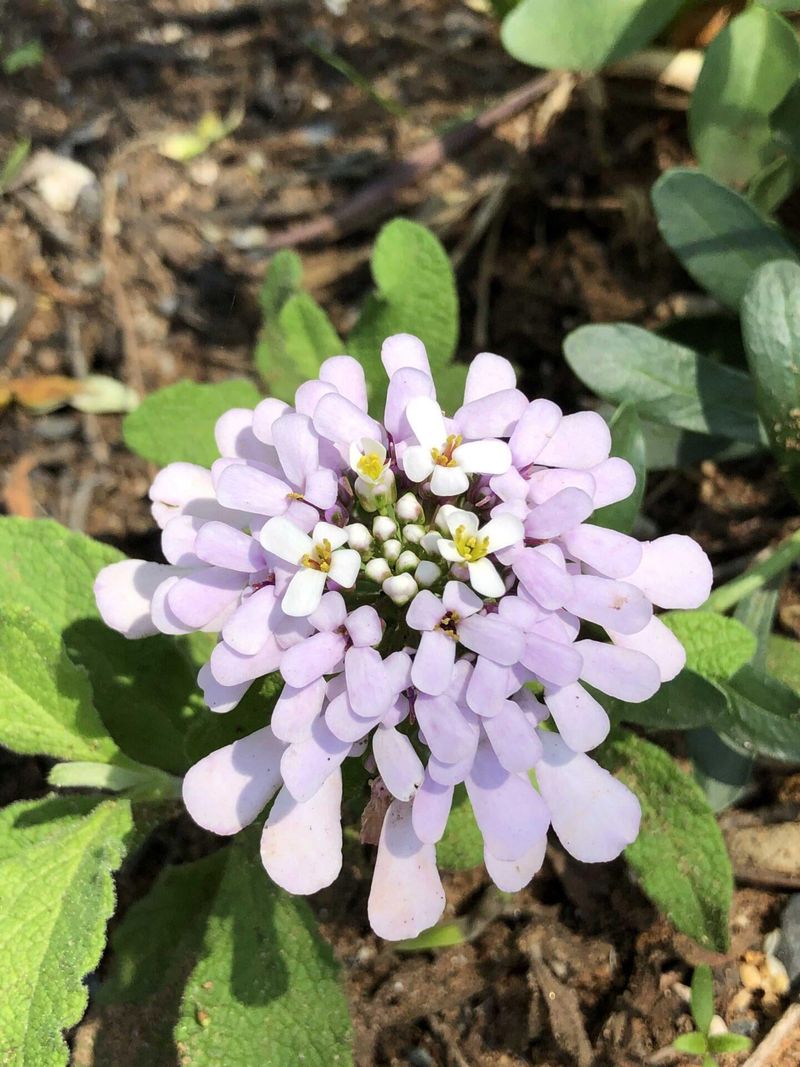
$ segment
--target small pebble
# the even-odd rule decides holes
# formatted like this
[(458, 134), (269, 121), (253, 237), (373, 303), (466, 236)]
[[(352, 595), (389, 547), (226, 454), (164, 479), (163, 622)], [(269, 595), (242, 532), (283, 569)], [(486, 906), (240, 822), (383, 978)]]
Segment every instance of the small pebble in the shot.
[(435, 1067), (434, 1061), (428, 1052), (422, 1048), (415, 1048), (409, 1052), (407, 1060), (410, 1067)]

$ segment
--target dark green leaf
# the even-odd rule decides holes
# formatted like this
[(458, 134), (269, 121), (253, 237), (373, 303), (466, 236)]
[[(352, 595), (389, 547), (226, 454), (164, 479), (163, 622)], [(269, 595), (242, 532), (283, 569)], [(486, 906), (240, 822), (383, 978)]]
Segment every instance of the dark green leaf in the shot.
[(795, 189), (800, 181), (800, 164), (790, 156), (780, 155), (756, 174), (748, 186), (747, 195), (751, 203), (765, 216), (772, 215)]
[(600, 396), (616, 402), (631, 401), (642, 417), (696, 432), (714, 434), (752, 443), (760, 443), (761, 432), (754, 410), (752, 385), (748, 376), (741, 371), (722, 365), (639, 327), (625, 324), (583, 326), (569, 335), (564, 344), (565, 356), (571, 368), (585, 384)]
[(749, 367), (755, 383), (758, 410), (782, 472), (794, 494), (800, 496), (800, 265), (794, 262), (783, 261), (764, 265), (753, 277), (745, 295), (742, 307), (742, 326)]
[(729, 946), (728, 918), (733, 889), (732, 868), (719, 827), (698, 786), (679, 769), (671, 757), (660, 748), (626, 731), (620, 731), (596, 754), (602, 764), (615, 773), (638, 797), (642, 806), (642, 822), (639, 838), (626, 849), (626, 856), (639, 877), (644, 891), (678, 929), (706, 947), (725, 952)]
[(800, 643), (796, 640), (777, 635), (771, 635), (768, 641), (766, 656), (766, 668), (768, 672), (796, 692), (800, 694)]
[(729, 438), (689, 432), (661, 424), (642, 420), (642, 427), (645, 443), (648, 470), (669, 470), (685, 468), (707, 459), (723, 460), (736, 459), (751, 455), (762, 450), (767, 444), (760, 446), (733, 441)]
[(276, 671), (259, 681), (255, 681), (242, 700), (233, 710), (223, 715), (213, 713), (205, 709), (194, 718), (186, 733), (186, 752), (191, 764), (210, 753), (256, 731), (269, 723), (274, 706), (285, 684), (280, 674)]
[(800, 82), (796, 81), (791, 87), (779, 105), (773, 112), (770, 119), (773, 134), (777, 143), (796, 160), (800, 162)]
[(533, 66), (552, 69), (597, 70), (637, 50), (653, 40), (678, 12), (684, 0), (602, 0), (571, 0), (567, 5), (561, 0), (523, 0), (504, 20), (502, 27), (502, 40), (506, 49), (514, 58)]
[(689, 729), (727, 722), (728, 708), (727, 697), (717, 685), (686, 668), (674, 679), (664, 684), (652, 698), (641, 703), (631, 704), (602, 695), (598, 697), (615, 722), (635, 723), (653, 729)]
[(694, 280), (724, 304), (734, 309), (738, 308), (753, 273), (759, 266), (776, 259), (798, 259), (794, 247), (779, 229), (769, 224), (744, 197), (700, 172), (674, 168), (662, 175), (653, 188), (652, 198), (662, 235)]
[(717, 35), (707, 49), (704, 63), (691, 99), (689, 115), (689, 131), (694, 151), (703, 170), (719, 180), (733, 185), (747, 183), (775, 158), (776, 150), (773, 144), (769, 118), (800, 74), (800, 45), (792, 27), (779, 15), (753, 5), (730, 21)]
[[(754, 756), (723, 737), (712, 728), (689, 730), (686, 735), (687, 750), (693, 764), (694, 776), (713, 811), (721, 812), (734, 803), (745, 794), (750, 784), (755, 761)], [(717, 722), (724, 725), (720, 716)]]
[(800, 695), (778, 680), (748, 665), (740, 669), (729, 681), (721, 684), (729, 697), (729, 717), (723, 732), (747, 751), (790, 762), (800, 761)]
[(609, 423), (612, 437), (611, 455), (625, 459), (631, 464), (636, 475), (636, 486), (633, 493), (627, 499), (597, 510), (593, 516), (592, 523), (624, 532), (630, 532), (639, 513), (646, 483), (646, 454), (644, 437), (640, 418), (634, 405), (630, 403), (622, 403), (614, 414)]

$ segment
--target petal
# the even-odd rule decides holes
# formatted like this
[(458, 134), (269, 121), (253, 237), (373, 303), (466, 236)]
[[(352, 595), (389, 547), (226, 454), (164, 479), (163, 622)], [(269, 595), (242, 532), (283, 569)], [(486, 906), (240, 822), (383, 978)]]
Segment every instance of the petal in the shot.
[(379, 652), (371, 647), (352, 647), (345, 653), (345, 672), (348, 696), (352, 707), (355, 713), (364, 717), (382, 716), (389, 708), (393, 700), (382, 658)]
[(593, 508), (592, 498), (586, 493), (574, 487), (568, 487), (558, 492), (543, 503), (533, 507), (524, 523), (524, 531), (528, 537), (538, 539), (549, 539), (575, 527), (591, 515)]
[(205, 701), (210, 711), (220, 714), (227, 713), (237, 706), (252, 684), (252, 679), (232, 686), (221, 685), (212, 674), (210, 664), (206, 663), (200, 669), (197, 680)]
[(519, 860), (546, 834), (549, 818), (544, 802), (527, 777), (507, 772), (500, 764), (487, 740), (483, 740), (479, 746), (472, 769), (466, 780), (466, 787), (476, 820), (483, 837), (486, 849), (500, 860)]
[(322, 521), (317, 523), (314, 527), (312, 533), (312, 539), (315, 544), (319, 544), (326, 540), (328, 541), (332, 549), (338, 549), (347, 542), (347, 532), (344, 528), (331, 523)]
[(377, 611), (372, 606), (364, 605), (351, 612), (346, 619), (345, 626), (355, 646), (375, 646), (379, 643), (383, 635), (383, 625)]
[(350, 751), (351, 743), (342, 741), (331, 732), (323, 717), (318, 717), (312, 724), (310, 736), (287, 747), (281, 759), (281, 774), (286, 788), (294, 799), (302, 803), (313, 797), (327, 779), (337, 771)]
[(517, 892), (525, 887), (540, 869), (543, 863), (546, 851), (547, 841), (546, 831), (535, 844), (520, 858), (512, 861), (499, 860), (484, 848), (484, 861), (487, 872), (494, 883), (501, 891), (509, 893)]
[(449, 636), (440, 630), (429, 630), (422, 633), (419, 646), (414, 656), (411, 673), (411, 680), (421, 693), (436, 696), (445, 693), (450, 687), (457, 643)]
[(488, 558), (484, 557), (476, 562), (467, 564), (470, 582), (473, 588), (483, 596), (491, 598), (501, 597), (505, 592), (505, 585), (494, 565)]
[(276, 601), (274, 587), (267, 586), (257, 590), (248, 597), (244, 598), (236, 610), (226, 621), (222, 630), (223, 639), (236, 651), (244, 655), (255, 655), (274, 631), (273, 622), (283, 615)]
[(304, 492), (304, 500), (315, 507), (325, 510), (331, 508), (336, 504), (339, 488), (337, 475), (331, 470), (324, 468), (309, 473), (306, 478)]
[(682, 535), (672, 534), (642, 544), (642, 559), (638, 568), (626, 577), (628, 581), (640, 588), (653, 603), (663, 608), (688, 609), (700, 607), (708, 598), (713, 580), (711, 565), (705, 552), (692, 538)]
[(631, 574), (638, 566), (642, 557), (642, 547), (640, 542), (622, 533), (589, 524), (584, 523), (562, 535), (562, 542), (572, 557), (585, 563), (602, 574), (612, 578), (619, 578)]
[(194, 516), (186, 515), (178, 515), (168, 520), (163, 529), (161, 540), (162, 552), (169, 563), (177, 566), (188, 567), (201, 566), (201, 561), (195, 553), (195, 543), (198, 534), (205, 524), (205, 520)]
[(181, 578), (170, 590), (167, 599), (170, 608), (180, 622), (188, 626), (199, 629), (215, 618), (229, 606), (239, 600), (247, 579), (239, 572), (212, 567), (205, 567)]
[(478, 654), (505, 666), (510, 666), (518, 662), (524, 646), (524, 635), (517, 629), (494, 614), (491, 615), (474, 615), (458, 622), (458, 639), (465, 647)]
[(580, 677), (589, 684), (612, 697), (629, 702), (636, 703), (649, 699), (660, 687), (660, 672), (656, 663), (643, 653), (591, 640), (580, 640), (574, 646), (584, 660)]
[(399, 370), (391, 377), (387, 392), (384, 415), (384, 425), (395, 441), (405, 441), (414, 435), (405, 413), (407, 406), (412, 399), (419, 396), (435, 399), (435, 386), (428, 373), (408, 367)]
[(566, 571), (565, 567), (554, 564), (538, 547), (524, 549), (513, 560), (512, 569), (521, 583), (534, 599), (546, 610), (555, 610), (563, 606), (570, 594), (572, 587), (572, 578)]
[(367, 390), (365, 376), (362, 365), (353, 357), (346, 355), (340, 355), (327, 358), (320, 366), (319, 375), (320, 380), (334, 386), (338, 392), (357, 407), (366, 412), (367, 408)]
[(393, 693), (398, 693), (410, 687), (411, 659), (407, 653), (398, 650), (385, 659), (385, 667), (390, 686)]
[(422, 782), (413, 799), (412, 814), (412, 824), (417, 837), (425, 843), (434, 844), (440, 840), (444, 833), (452, 804), (454, 789), (453, 785), (441, 785), (433, 780), (426, 771)]
[(272, 712), (270, 723), (275, 736), (286, 743), (295, 743), (306, 739), (311, 736), (312, 725), (320, 713), (327, 690), (327, 682), (321, 677), (301, 689), (288, 685), (284, 686)]
[(473, 615), (483, 607), (483, 601), (464, 582), (451, 581), (446, 584), (443, 592), (441, 604), (447, 611), (457, 613), (463, 620)]
[(296, 688), (303, 688), (324, 675), (332, 672), (340, 662), (345, 650), (345, 641), (342, 635), (337, 633), (319, 632), (286, 650), (283, 654), (280, 665), (281, 675), (288, 684)]
[(298, 566), (303, 556), (310, 553), (313, 549), (312, 538), (289, 519), (284, 517), (277, 517), (269, 520), (262, 529), (260, 535), (260, 541), (265, 550), (281, 559)]
[(550, 439), (536, 457), (537, 463), (555, 467), (571, 467), (582, 469), (593, 467), (608, 458), (611, 446), (611, 436), (608, 426), (603, 418), (595, 412), (585, 411), (564, 416)]
[(282, 468), (289, 482), (298, 487), (304, 487), (306, 478), (319, 467), (319, 439), (308, 416), (295, 413), (290, 410), (277, 419), (272, 428), (273, 439)]
[(250, 409), (235, 408), (227, 411), (216, 420), (214, 431), (216, 444), (221, 457), (251, 459), (259, 462), (269, 455), (262, 442), (257, 439), (253, 432), (254, 411)]
[(470, 771), (474, 758), (474, 754), (470, 754), (456, 763), (446, 763), (431, 755), (428, 760), (427, 771), (430, 776), (437, 784), (447, 786), (454, 786), (465, 781), (467, 775)]
[(224, 469), (217, 482), (217, 498), (224, 507), (239, 510), (250, 514), (273, 516), (283, 514), (287, 506), (287, 496), (292, 490), (284, 481), (258, 468), (242, 464), (233, 464)]
[(302, 383), (295, 392), (295, 408), (298, 413), (307, 415), (313, 419), (314, 412), (321, 399), (325, 396), (339, 393), (333, 384), (323, 382), (317, 378)]
[(424, 776), (424, 768), (409, 738), (395, 729), (382, 726), (375, 731), (372, 740), (372, 752), (380, 775), (387, 789), (396, 799), (404, 801), (411, 800), (421, 784)]
[(442, 412), (436, 400), (426, 396), (416, 396), (409, 401), (405, 411), (406, 418), (419, 444), (427, 449), (436, 448), (441, 449), (445, 444), (448, 434)]
[(544, 755), (535, 768), (539, 788), (550, 812), (553, 828), (565, 849), (581, 862), (608, 862), (620, 854), (638, 835), (641, 814), (638, 800), (621, 782), (586, 755), (572, 753), (558, 735), (544, 732), (541, 736)]
[(176, 514), (185, 513), (203, 517), (212, 514), (216, 517), (219, 510), (210, 470), (195, 464), (178, 462), (167, 465), (157, 474), (149, 489), (148, 495), (153, 504), (153, 514), (160, 526), (164, 526), (167, 521)]
[(155, 591), (164, 580), (175, 574), (174, 568), (167, 565), (136, 560), (123, 560), (101, 569), (94, 583), (94, 594), (98, 609), (106, 625), (130, 638), (138, 638), (152, 635), (158, 632), (151, 618), (150, 606)]
[(383, 343), (381, 349), (381, 360), (389, 378), (393, 378), (402, 368), (413, 368), (423, 373), (430, 378), (431, 370), (424, 344), (418, 337), (406, 333), (402, 333), (388, 337)]
[(293, 894), (310, 895), (331, 884), (341, 870), (342, 858), (341, 802), (342, 792), (341, 773), (337, 771), (329, 777), (319, 790), (307, 801), (298, 804), (285, 787), (280, 791), (272, 808), (261, 838), (261, 860), (271, 879), (282, 888)]
[(489, 552), (496, 552), (515, 544), (524, 538), (524, 528), (522, 522), (512, 515), (502, 515), (490, 520), (480, 531), (480, 536), (489, 538)]
[(263, 569), (266, 565), (264, 551), (256, 539), (240, 530), (221, 522), (212, 521), (204, 524), (197, 535), (194, 547), (196, 553), (201, 560), (210, 565), (250, 574)]
[(304, 567), (293, 576), (281, 601), (281, 608), (286, 615), (301, 618), (312, 614), (319, 605), (327, 578), (326, 573), (310, 568)]
[(404, 452), (402, 458), (403, 469), (406, 475), (412, 482), (419, 483), (430, 477), (435, 465), (432, 457), (430, 448), (420, 445), (414, 445), (407, 448)]
[(572, 577), (572, 591), (565, 603), (567, 610), (589, 622), (624, 633), (635, 633), (643, 629), (652, 617), (652, 604), (637, 587), (629, 583), (591, 575), (578, 574)]
[(462, 436), (467, 440), (472, 440), (490, 437), (508, 437), (529, 403), (527, 399), (518, 389), (503, 389), (464, 405), (455, 413), (454, 420)]
[(469, 477), (460, 467), (447, 467), (435, 463), (431, 477), (431, 490), (434, 495), (440, 497), (454, 497), (466, 492), (469, 487)]
[(481, 352), (474, 357), (469, 366), (464, 391), (464, 403), (468, 404), (503, 390), (514, 390), (516, 386), (516, 374), (510, 362), (501, 356), (486, 352)]
[(414, 937), (437, 922), (445, 908), (445, 896), (436, 865), (435, 845), (421, 842), (413, 831), (412, 804), (394, 800), (389, 808), (383, 822), (368, 903), (368, 914), (371, 927), (378, 936), (388, 940), (400, 940)]
[(462, 563), (462, 557), (453, 540), (439, 538), (436, 547), (440, 555), (449, 562), (458, 563)]
[(446, 763), (453, 763), (470, 756), (475, 750), (478, 738), (478, 731), (466, 718), (453, 699), (447, 695), (429, 696), (420, 694), (417, 698), (414, 708), (416, 716), (428, 747), (437, 758)]
[(633, 492), (636, 486), (636, 475), (634, 469), (628, 461), (618, 457), (612, 457), (589, 469), (595, 482), (594, 503), (596, 508), (600, 508), (628, 498)]
[(483, 729), (491, 744), (498, 761), (505, 770), (514, 773), (520, 772), (527, 773), (541, 757), (541, 746), (536, 729), (514, 701), (506, 700), (497, 714), (482, 721)]
[(276, 421), (286, 412), (292, 409), (285, 402), (273, 397), (268, 397), (259, 403), (252, 414), (252, 426), (254, 434), (259, 440), (268, 445), (273, 445), (272, 429)]
[(566, 745), (574, 752), (584, 752), (595, 748), (605, 740), (610, 728), (610, 720), (604, 708), (578, 682), (558, 688), (550, 688), (546, 690), (544, 700)]
[(528, 466), (534, 462), (546, 444), (554, 434), (562, 418), (561, 408), (547, 399), (537, 399), (530, 403), (521, 414), (509, 441), (514, 463), (520, 469)]
[(501, 475), (509, 469), (512, 459), (510, 448), (506, 442), (495, 439), (468, 441), (457, 447), (453, 453), (453, 458), (467, 473), (480, 473), (490, 475)]
[(448, 505), (442, 505), (437, 514), (437, 524), (443, 518), (446, 526), (453, 537), (460, 527), (464, 527), (467, 532), (472, 534), (477, 533), (479, 522), (478, 516), (474, 513)]
[(442, 600), (426, 589), (416, 595), (408, 607), (406, 614), (406, 624), (411, 628), (422, 631), (433, 630), (445, 613), (445, 607)]
[(317, 608), (308, 618), (308, 622), (317, 630), (331, 632), (337, 630), (344, 625), (347, 615), (347, 609), (344, 599), (338, 591), (328, 591), (323, 595)]
[(345, 397), (337, 393), (331, 393), (321, 398), (314, 411), (313, 420), (317, 433), (331, 441), (348, 443), (366, 437), (385, 442), (385, 436), (381, 425)]
[(466, 701), (469, 707), (475, 714), (485, 717), (496, 715), (502, 709), (503, 703), (509, 694), (509, 670), (484, 657), (479, 657), (469, 679), (466, 691)]
[(380, 715), (367, 718), (355, 715), (345, 690), (331, 698), (325, 711), (325, 721), (329, 728), (336, 737), (351, 744), (361, 740), (382, 720)]
[(193, 820), (205, 829), (221, 835), (234, 835), (253, 821), (280, 786), (280, 759), (285, 746), (274, 737), (270, 727), (265, 727), (210, 754), (191, 767), (184, 777), (182, 791), (184, 804)]
[(351, 588), (356, 582), (361, 565), (361, 558), (357, 551), (350, 549), (339, 549), (332, 554), (330, 570), (327, 574), (329, 578), (343, 588)]
[(625, 635), (608, 630), (609, 636), (615, 645), (643, 653), (655, 662), (658, 666), (662, 682), (670, 681), (680, 673), (686, 663), (686, 654), (682, 644), (674, 634), (659, 618), (654, 616), (644, 628), (636, 633)]
[(242, 655), (231, 648), (224, 641), (220, 641), (215, 647), (210, 657), (209, 664), (214, 677), (222, 686), (233, 687), (268, 674), (277, 669), (282, 653), (273, 638), (269, 638), (262, 648), (255, 654), (251, 656)]
[(593, 499), (595, 492), (596, 486), (593, 476), (589, 471), (564, 468), (541, 468), (534, 471), (530, 476), (528, 482), (528, 497), (531, 504), (542, 504), (565, 488), (574, 488), (579, 489)]
[(582, 669), (582, 658), (577, 646), (553, 640), (537, 634), (529, 634), (526, 638), (525, 647), (520, 658), (523, 665), (533, 672), (543, 681), (552, 685), (561, 686), (577, 681)]

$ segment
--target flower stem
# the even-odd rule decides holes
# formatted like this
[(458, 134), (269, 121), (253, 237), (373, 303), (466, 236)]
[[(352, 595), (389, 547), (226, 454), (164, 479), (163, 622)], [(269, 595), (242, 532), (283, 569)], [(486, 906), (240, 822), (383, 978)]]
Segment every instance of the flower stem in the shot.
[(787, 569), (800, 555), (800, 530), (797, 530), (767, 555), (741, 575), (713, 591), (704, 605), (705, 610), (725, 612), (751, 594), (764, 587), (767, 583)]
[(181, 797), (181, 780), (157, 768), (140, 765), (122, 766), (92, 762), (75, 761), (66, 763), (58, 763), (51, 769), (48, 780), (51, 785), (67, 788), (91, 788), (123, 793), (138, 801), (159, 801), (175, 799)]

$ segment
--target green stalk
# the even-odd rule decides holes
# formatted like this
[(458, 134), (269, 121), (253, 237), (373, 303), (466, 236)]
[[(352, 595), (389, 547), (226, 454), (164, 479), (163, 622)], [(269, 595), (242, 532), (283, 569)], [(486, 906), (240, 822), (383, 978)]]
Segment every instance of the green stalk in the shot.
[(773, 579), (784, 571), (800, 557), (800, 529), (744, 573), (713, 591), (703, 606), (705, 610), (725, 612), (753, 593), (761, 589)]

